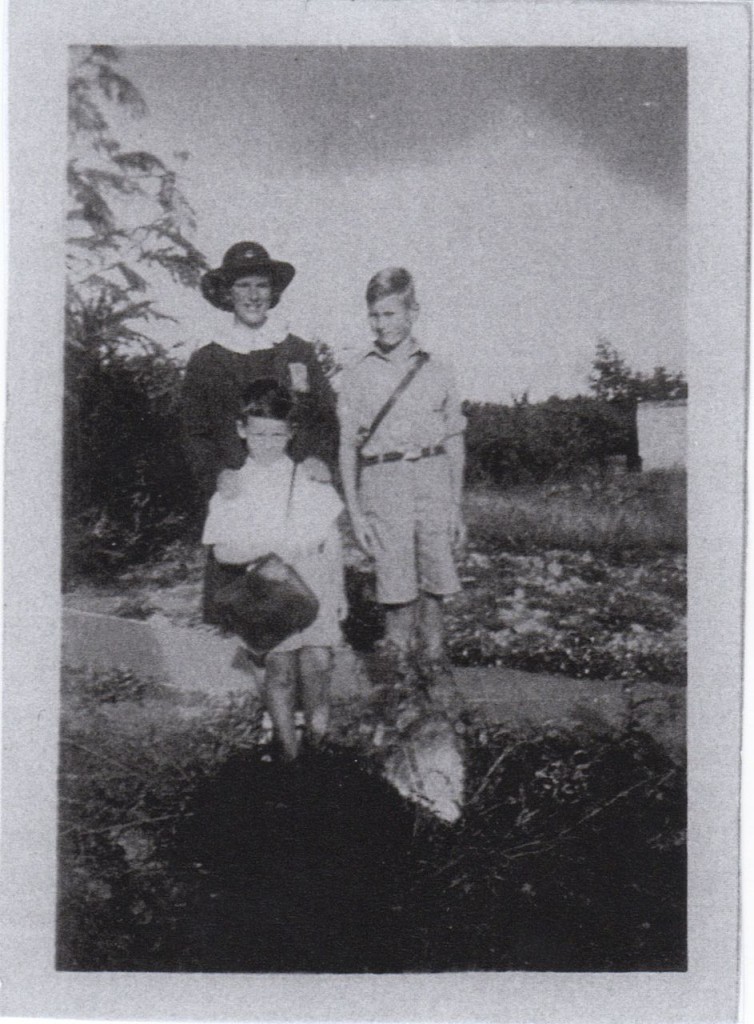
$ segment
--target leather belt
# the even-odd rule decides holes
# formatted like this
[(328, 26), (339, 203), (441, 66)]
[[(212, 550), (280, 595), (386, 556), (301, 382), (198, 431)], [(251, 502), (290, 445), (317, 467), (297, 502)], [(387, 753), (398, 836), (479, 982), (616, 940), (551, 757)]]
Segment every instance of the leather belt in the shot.
[(372, 455), (364, 455), (360, 456), (360, 465), (365, 466), (401, 461), (417, 461), (424, 458), (445, 454), (446, 450), (445, 445), (439, 444), (440, 445), (430, 446), (405, 452), (399, 452), (395, 451)]

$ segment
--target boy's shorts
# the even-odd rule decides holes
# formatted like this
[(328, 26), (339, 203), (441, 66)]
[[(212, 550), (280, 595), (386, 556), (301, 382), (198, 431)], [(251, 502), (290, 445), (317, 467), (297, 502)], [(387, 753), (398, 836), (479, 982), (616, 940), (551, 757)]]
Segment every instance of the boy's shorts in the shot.
[(453, 557), (451, 529), (452, 497), (449, 459), (445, 454), (412, 461), (401, 461), (362, 467), (360, 479), (360, 507), (376, 536), (377, 544), (375, 552), (378, 602), (386, 604), (402, 604), (414, 601), (421, 591), (440, 596), (452, 594), (461, 588)]

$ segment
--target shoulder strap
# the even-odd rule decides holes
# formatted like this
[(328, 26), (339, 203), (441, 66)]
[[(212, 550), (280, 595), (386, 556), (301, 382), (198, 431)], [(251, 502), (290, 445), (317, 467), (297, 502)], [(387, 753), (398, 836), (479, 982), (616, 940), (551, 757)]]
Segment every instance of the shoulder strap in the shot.
[(398, 384), (390, 396), (377, 413), (369, 427), (359, 440), (359, 449), (363, 448), (392, 409), (398, 399), (408, 387), (414, 378), (425, 364), (429, 361), (429, 354), (421, 351), (412, 366)]
[(295, 480), (298, 467), (298, 463), (294, 462), (293, 465), (288, 493), (288, 497), (286, 507), (286, 520), (289, 518), (294, 491)]

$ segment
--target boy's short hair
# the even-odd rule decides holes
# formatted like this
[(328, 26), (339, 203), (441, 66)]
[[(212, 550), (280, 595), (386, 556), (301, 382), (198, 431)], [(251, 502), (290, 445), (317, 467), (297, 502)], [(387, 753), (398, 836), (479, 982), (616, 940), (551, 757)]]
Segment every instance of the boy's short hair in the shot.
[(251, 417), (267, 418), (283, 421), (287, 420), (293, 407), (293, 399), (288, 389), (273, 378), (261, 378), (251, 383), (242, 394), (239, 410), (239, 419), (245, 420)]
[(402, 298), (406, 308), (416, 307), (417, 303), (413, 278), (409, 271), (400, 267), (388, 267), (375, 274), (369, 281), (366, 291), (366, 303), (371, 305), (378, 300), (396, 294)]

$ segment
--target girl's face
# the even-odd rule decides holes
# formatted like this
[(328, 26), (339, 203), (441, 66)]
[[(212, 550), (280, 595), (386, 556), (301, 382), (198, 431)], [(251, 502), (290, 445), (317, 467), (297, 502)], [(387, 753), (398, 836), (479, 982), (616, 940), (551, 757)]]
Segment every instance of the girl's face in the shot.
[(270, 279), (264, 274), (251, 274), (237, 279), (230, 288), (230, 294), (236, 319), (248, 326), (254, 328), (261, 327), (265, 322), (271, 307), (273, 294)]
[(245, 440), (250, 456), (261, 464), (269, 465), (286, 456), (286, 449), (291, 435), (286, 422), (278, 420), (251, 416), (244, 421), (239, 421), (237, 427), (239, 435)]

